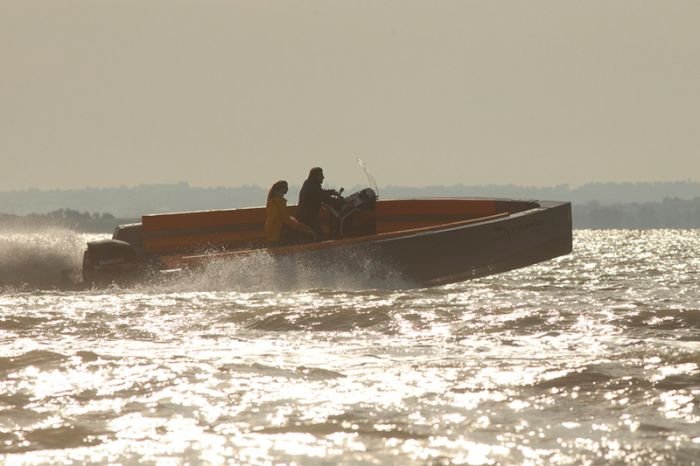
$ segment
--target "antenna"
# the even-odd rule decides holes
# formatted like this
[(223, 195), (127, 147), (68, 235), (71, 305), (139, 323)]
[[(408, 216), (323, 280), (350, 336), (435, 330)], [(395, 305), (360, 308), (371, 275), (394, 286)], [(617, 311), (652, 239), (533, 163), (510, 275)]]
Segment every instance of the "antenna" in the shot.
[(378, 199), (379, 197), (379, 193), (376, 181), (374, 177), (368, 172), (366, 163), (360, 158), (358, 156), (357, 161), (358, 165), (361, 167), (367, 177), (369, 185), (373, 188), (377, 197)]

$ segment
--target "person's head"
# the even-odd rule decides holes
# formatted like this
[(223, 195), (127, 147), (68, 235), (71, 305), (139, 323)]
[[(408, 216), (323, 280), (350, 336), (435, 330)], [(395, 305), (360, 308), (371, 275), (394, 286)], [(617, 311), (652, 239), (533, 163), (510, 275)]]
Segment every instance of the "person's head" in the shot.
[(315, 167), (310, 170), (309, 174), (308, 179), (316, 182), (321, 185), (324, 179), (323, 169), (320, 167)]
[(282, 197), (287, 193), (288, 189), (288, 184), (286, 180), (279, 180), (274, 183), (271, 187), (268, 192), (267, 200), (270, 201), (274, 197)]

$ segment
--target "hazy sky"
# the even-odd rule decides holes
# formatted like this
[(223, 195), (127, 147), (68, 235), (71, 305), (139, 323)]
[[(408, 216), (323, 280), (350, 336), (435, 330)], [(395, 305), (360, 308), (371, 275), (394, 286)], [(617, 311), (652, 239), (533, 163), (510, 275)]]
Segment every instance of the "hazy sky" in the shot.
[(0, 190), (98, 187), (186, 181), (195, 186), (268, 185), (280, 177), (299, 185), (312, 165), (323, 165), (328, 186), (353, 186), (365, 180), (355, 160), (362, 157), (380, 185), (483, 184), (551, 185), (595, 181), (700, 180), (700, 0), (528, 1), (399, 1), (67, 0), (0, 0)]

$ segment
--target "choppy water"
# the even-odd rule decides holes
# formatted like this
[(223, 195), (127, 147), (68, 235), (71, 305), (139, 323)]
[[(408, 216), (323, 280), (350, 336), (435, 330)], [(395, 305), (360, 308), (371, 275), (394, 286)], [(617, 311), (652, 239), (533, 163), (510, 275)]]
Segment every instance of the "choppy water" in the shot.
[[(396, 291), (372, 288), (372, 283), (336, 270), (316, 275), (310, 270), (287, 282), (265, 255), (239, 263), (220, 263), (200, 275), (126, 289), (71, 291), (51, 289), (56, 272), (79, 263), (85, 238), (66, 232), (0, 235), (0, 407), (0, 462), (11, 464), (155, 463), (160, 464), (393, 464), (412, 465), (485, 464), (700, 464), (700, 230), (660, 230), (652, 231), (576, 231), (573, 255), (502, 275), (439, 288)], [(288, 267), (283, 275), (300, 273)]]

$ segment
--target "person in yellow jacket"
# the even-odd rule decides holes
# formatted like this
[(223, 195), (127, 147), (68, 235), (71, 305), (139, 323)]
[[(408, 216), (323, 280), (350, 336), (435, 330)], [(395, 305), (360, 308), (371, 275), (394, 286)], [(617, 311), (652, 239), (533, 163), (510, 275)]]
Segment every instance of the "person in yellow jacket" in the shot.
[(267, 242), (271, 244), (289, 244), (302, 242), (313, 241), (315, 235), (312, 229), (288, 214), (287, 209), (287, 201), (284, 196), (288, 191), (288, 183), (284, 180), (279, 180), (272, 185), (268, 193), (267, 199), (266, 210), (265, 234)]

